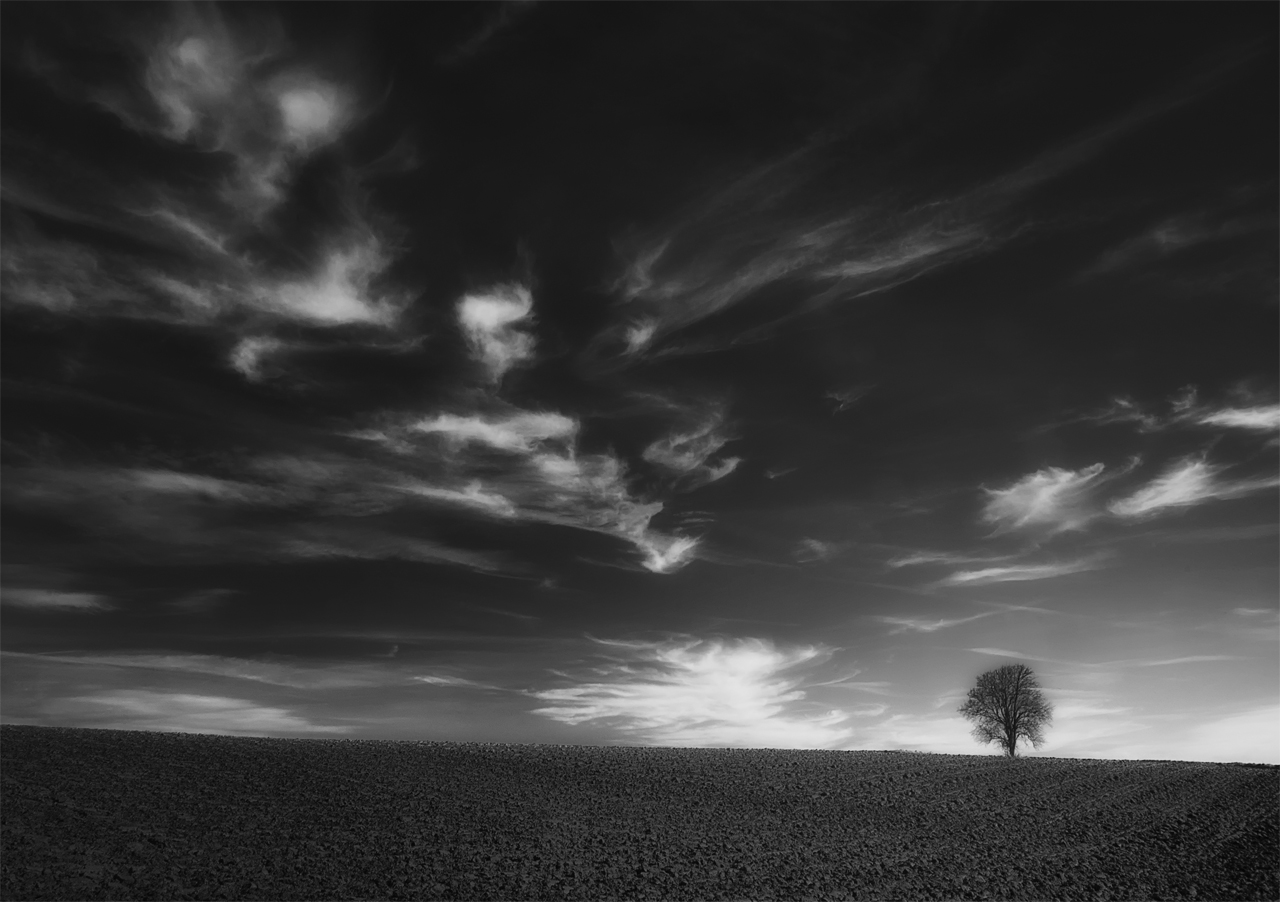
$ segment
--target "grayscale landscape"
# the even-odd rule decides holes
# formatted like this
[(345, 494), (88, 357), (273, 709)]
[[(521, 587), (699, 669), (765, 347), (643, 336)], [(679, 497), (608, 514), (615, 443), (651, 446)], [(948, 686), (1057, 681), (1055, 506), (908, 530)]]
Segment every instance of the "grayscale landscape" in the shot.
[(0, 2), (0, 900), (1280, 899), (1280, 3), (708, 2)]

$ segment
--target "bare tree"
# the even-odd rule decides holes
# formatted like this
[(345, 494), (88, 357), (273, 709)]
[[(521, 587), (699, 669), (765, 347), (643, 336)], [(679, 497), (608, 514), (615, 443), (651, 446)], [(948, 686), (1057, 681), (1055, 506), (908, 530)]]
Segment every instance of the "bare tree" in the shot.
[(973, 736), (980, 742), (998, 744), (1009, 757), (1015, 757), (1018, 740), (1025, 740), (1037, 748), (1044, 740), (1044, 729), (1052, 722), (1052, 706), (1044, 696), (1033, 671), (1024, 664), (1011, 664), (986, 672), (979, 677), (976, 686), (969, 690), (967, 701), (958, 709), (961, 714), (974, 723)]

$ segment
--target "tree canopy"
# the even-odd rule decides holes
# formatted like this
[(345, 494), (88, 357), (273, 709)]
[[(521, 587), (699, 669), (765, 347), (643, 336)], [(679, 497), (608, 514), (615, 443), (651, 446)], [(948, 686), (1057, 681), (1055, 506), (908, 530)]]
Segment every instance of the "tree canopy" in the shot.
[(1052, 706), (1044, 696), (1034, 672), (1024, 664), (1009, 664), (979, 675), (976, 686), (970, 689), (965, 703), (957, 710), (974, 724), (973, 735), (979, 742), (997, 743), (1009, 757), (1015, 757), (1019, 739), (1038, 747), (1044, 740), (1044, 730), (1052, 722)]

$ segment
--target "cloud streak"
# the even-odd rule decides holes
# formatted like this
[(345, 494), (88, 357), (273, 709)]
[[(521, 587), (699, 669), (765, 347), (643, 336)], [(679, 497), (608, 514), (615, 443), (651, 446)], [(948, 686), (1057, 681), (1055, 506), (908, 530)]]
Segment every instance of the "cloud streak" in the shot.
[(1002, 489), (983, 489), (988, 498), (982, 513), (982, 520), (996, 525), (997, 533), (1028, 528), (1043, 528), (1051, 534), (1080, 530), (1101, 513), (1094, 500), (1095, 493), (1104, 480), (1104, 465), (1099, 463), (1079, 470), (1049, 467), (1030, 474)]
[[(1044, 151), (1011, 172), (964, 189), (936, 192), (923, 199), (905, 186), (896, 189), (860, 183), (831, 195), (830, 184), (820, 181), (833, 157), (847, 166), (860, 149), (834, 129), (799, 152), (748, 172), (704, 201), (691, 205), (676, 224), (632, 240), (624, 247), (625, 263), (613, 286), (620, 312), (615, 322), (599, 333), (584, 359), (596, 367), (622, 367), (640, 357), (710, 351), (771, 336), (782, 323), (818, 309), (890, 289), (944, 266), (989, 253), (1015, 237), (1025, 227), (1010, 214), (1012, 206), (1032, 191), (1089, 161), (1111, 144), (1205, 90), (1219, 75), (1211, 75)], [(678, 343), (671, 337), (716, 317), (722, 322), (717, 335)], [(762, 310), (749, 323), (723, 321), (728, 311), (749, 305)], [(819, 190), (827, 200), (825, 208), (812, 203)]]
[(43, 611), (66, 611), (85, 612), (110, 610), (112, 606), (104, 596), (98, 594), (81, 592), (73, 592), (42, 588), (6, 587), (0, 591), (0, 604), (8, 606)]
[(1167, 468), (1165, 472), (1140, 489), (1125, 497), (1112, 502), (1107, 508), (1116, 516), (1128, 519), (1144, 518), (1172, 509), (1186, 508), (1209, 501), (1240, 498), (1280, 486), (1280, 477), (1268, 477), (1228, 481), (1219, 478), (1225, 467), (1211, 465), (1205, 459), (1185, 459)]
[(1067, 422), (1122, 423), (1136, 423), (1143, 432), (1153, 432), (1178, 427), (1208, 427), (1224, 430), (1238, 430), (1276, 436), (1280, 433), (1280, 403), (1259, 393), (1240, 388), (1234, 391), (1231, 400), (1213, 404), (1200, 401), (1195, 386), (1190, 386), (1166, 401), (1167, 413), (1156, 412), (1127, 396), (1117, 396), (1103, 409), (1082, 415)]
[(997, 583), (1029, 581), (1047, 579), (1099, 569), (1102, 565), (1101, 560), (1096, 557), (1056, 563), (986, 568), (966, 571), (957, 571), (934, 584), (941, 587), (992, 585)]
[(116, 689), (54, 700), (47, 705), (45, 714), (59, 725), (113, 729), (251, 736), (342, 734), (350, 731), (346, 726), (315, 723), (282, 707), (258, 704), (250, 700), (222, 696), (143, 689)]
[(887, 616), (879, 616), (874, 619), (893, 627), (889, 634), (912, 633), (920, 633), (927, 634), (950, 628), (981, 619), (1001, 612), (997, 611), (991, 611), (960, 618), (940, 618), (936, 619), (920, 618), (907, 618)]

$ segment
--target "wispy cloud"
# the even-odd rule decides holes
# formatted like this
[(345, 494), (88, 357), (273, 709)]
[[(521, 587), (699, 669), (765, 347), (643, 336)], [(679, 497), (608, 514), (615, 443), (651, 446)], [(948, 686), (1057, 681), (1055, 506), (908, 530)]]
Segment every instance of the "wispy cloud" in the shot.
[(487, 415), (482, 413), (456, 414), (442, 414), (416, 421), (407, 427), (414, 433), (443, 436), (453, 448), (462, 448), (471, 443), (478, 443), (497, 450), (519, 453), (529, 453), (555, 445), (563, 448), (575, 439), (579, 429), (577, 421), (563, 414), (552, 412), (513, 410), (503, 414)]
[(999, 531), (1037, 527), (1046, 528), (1052, 533), (1081, 529), (1099, 514), (1093, 500), (1093, 493), (1101, 481), (1104, 465), (1100, 463), (1078, 470), (1049, 467), (1028, 475), (1003, 489), (984, 489), (988, 499), (981, 516), (987, 522), (996, 524)]
[(517, 512), (513, 503), (501, 495), (486, 491), (479, 480), (474, 480), (461, 488), (453, 488), (407, 483), (401, 486), (406, 492), (445, 503), (475, 509), (502, 517), (514, 517)]
[(1202, 401), (1195, 386), (1189, 386), (1177, 394), (1165, 400), (1163, 413), (1152, 406), (1146, 406), (1127, 396), (1116, 396), (1103, 408), (1080, 415), (1066, 422), (1121, 423), (1135, 423), (1142, 431), (1151, 432), (1178, 427), (1207, 427), (1238, 430), (1273, 435), (1280, 434), (1280, 403), (1260, 392), (1239, 387), (1228, 397), (1215, 404)]
[[(628, 314), (598, 337), (589, 355), (598, 361), (619, 350), (625, 359), (646, 353), (665, 337), (781, 285), (789, 286), (805, 299), (788, 312), (774, 312), (774, 323), (840, 299), (882, 290), (915, 277), (930, 269), (975, 252), (992, 235), (978, 223), (948, 221), (948, 215), (926, 206), (909, 210), (875, 209), (832, 211), (830, 220), (815, 227), (793, 219), (785, 205), (788, 194), (801, 191), (798, 184), (778, 187), (761, 206), (756, 176), (749, 176), (726, 190), (718, 201), (670, 233), (637, 250), (615, 287)], [(773, 330), (768, 322), (759, 328)]]
[(315, 723), (285, 708), (260, 704), (242, 698), (142, 689), (114, 689), (86, 695), (56, 699), (45, 706), (45, 716), (58, 725), (117, 729), (252, 736), (339, 734), (350, 732), (347, 726)]
[(1001, 612), (997, 611), (989, 611), (961, 618), (910, 618), (886, 616), (879, 616), (874, 619), (893, 627), (889, 634), (909, 633), (931, 633), (950, 628), (988, 617)]
[(1217, 426), (1269, 433), (1280, 433), (1280, 404), (1267, 405), (1239, 408), (1224, 408), (1198, 413), (1197, 422), (1204, 425)]
[(285, 342), (271, 336), (246, 336), (236, 343), (229, 360), (231, 367), (251, 381), (260, 381), (264, 375), (264, 366), (267, 359), (285, 347)]
[(677, 478), (681, 487), (691, 489), (716, 481), (733, 472), (741, 461), (740, 457), (726, 457), (712, 463), (709, 459), (734, 437), (724, 426), (724, 411), (715, 409), (700, 416), (701, 422), (675, 431), (649, 444), (642, 453), (642, 458), (664, 472)]
[(809, 537), (804, 537), (799, 541), (792, 554), (795, 560), (805, 563), (830, 560), (839, 554), (846, 547), (843, 543), (821, 540)]
[(1176, 463), (1141, 489), (1108, 505), (1110, 512), (1122, 518), (1141, 518), (1171, 509), (1183, 508), (1214, 500), (1224, 500), (1238, 498), (1280, 486), (1280, 477), (1267, 477), (1229, 481), (1218, 478), (1226, 467), (1212, 465), (1202, 458), (1198, 459), (1188, 458)]
[(265, 18), (246, 27), (231, 24), (215, 6), (178, 7), (152, 44), (144, 47), (147, 59), (141, 82), (144, 92), (107, 94), (103, 86), (83, 85), (84, 95), (117, 114), (129, 127), (212, 152), (229, 153), (234, 159), (234, 170), (222, 190), (227, 199), (254, 215), (261, 215), (281, 201), (290, 172), (300, 160), (337, 139), (353, 120), (356, 100), (349, 89), (296, 60), (278, 24)]
[(872, 390), (872, 385), (855, 385), (844, 388), (828, 390), (824, 396), (834, 404), (834, 412), (839, 413), (851, 408)]
[(848, 717), (839, 711), (804, 712), (805, 682), (794, 670), (823, 659), (828, 652), (816, 646), (784, 647), (765, 639), (699, 640), (690, 638), (656, 642), (624, 642), (596, 640), (610, 659), (592, 671), (593, 677), (572, 686), (535, 691), (532, 695), (551, 704), (534, 712), (570, 725), (599, 721), (652, 745), (823, 748), (838, 744), (850, 735), (850, 729), (841, 725)]
[(1239, 656), (1229, 655), (1191, 655), (1174, 658), (1151, 660), (1146, 660), (1134, 662), (1136, 666), (1149, 667), (1168, 666), (1192, 663), (1206, 663), (1230, 660), (1238, 660)]
[(936, 586), (976, 586), (1007, 582), (1026, 581), (1048, 579), (1097, 569), (1102, 566), (1102, 559), (1097, 557), (1047, 564), (998, 567), (956, 572), (939, 581)]
[(534, 337), (526, 331), (532, 323), (533, 298), (528, 288), (522, 285), (508, 284), (494, 287), (485, 292), (465, 295), (458, 304), (458, 319), (469, 346), (479, 363), (485, 368), (489, 381), (496, 383), (513, 367), (532, 360), (534, 352)]
[(1123, 241), (1103, 254), (1082, 275), (1087, 278), (1118, 273), (1140, 273), (1187, 264), (1190, 250), (1214, 245), (1234, 251), (1257, 244), (1260, 251), (1273, 244), (1276, 225), (1274, 216), (1259, 210), (1259, 201), (1269, 200), (1267, 193), (1258, 191), (1235, 192), (1228, 200), (1203, 210), (1170, 216), (1149, 225), (1141, 232)]
[(415, 681), (437, 686), (448, 687), (485, 689), (499, 689), (500, 687), (466, 678), (450, 675), (432, 674), (430, 675), (418, 675), (410, 678)]
[(934, 565), (952, 565), (982, 563), (996, 563), (1011, 559), (1014, 555), (969, 555), (945, 552), (918, 551), (899, 556), (886, 561), (886, 566), (894, 569), (911, 566)]
[(1267, 618), (1276, 619), (1280, 613), (1277, 609), (1238, 607), (1233, 609), (1232, 613), (1237, 616), (1251, 618)]
[(553, 524), (597, 532), (623, 539), (640, 552), (640, 566), (654, 573), (673, 573), (694, 560), (699, 539), (685, 534), (660, 532), (651, 527), (651, 520), (664, 509), (662, 501), (644, 501), (631, 491), (627, 465), (614, 452), (582, 453), (578, 446), (581, 423), (562, 413), (520, 410), (490, 398), (494, 411), (402, 418), (401, 423), (387, 422), (377, 429), (357, 434), (383, 443), (402, 460), (435, 460), (452, 485), (429, 485), (420, 480), (401, 483), (401, 488), (415, 496), (468, 507), (520, 521)]
[(989, 656), (1039, 662), (1049, 664), (1064, 664), (1076, 668), (1083, 668), (1093, 666), (1079, 662), (1068, 661), (1027, 654), (1014, 650), (1005, 649), (997, 647), (978, 647), (966, 649), (971, 652)]
[(391, 262), (382, 240), (370, 232), (338, 237), (332, 245), (321, 252), (312, 271), (296, 279), (284, 279), (275, 284), (253, 285), (258, 279), (251, 278), (250, 285), (258, 290), (258, 308), (281, 317), (319, 326), (340, 326), (355, 325), (390, 326), (396, 321), (405, 300), (376, 294), (372, 287)]
[(169, 6), (158, 28), (149, 24), (98, 34), (98, 51), (120, 62), (118, 80), (80, 74), (74, 61), (54, 62), (32, 44), (24, 62), (66, 98), (100, 106), (179, 163), (197, 153), (218, 177), (180, 187), (147, 168), (123, 178), (96, 169), (87, 150), (59, 148), (75, 179), (50, 179), (38, 145), (16, 157), (5, 173), (5, 201), (55, 220), (78, 222), (125, 237), (133, 251), (91, 237), (50, 239), (26, 217), (16, 216), (3, 251), (4, 302), (9, 306), (32, 306), (64, 316), (147, 319), (199, 328), (236, 341), (227, 365), (257, 382), (275, 375), (263, 362), (281, 349), (285, 331), (300, 328), (341, 334), (347, 342), (398, 326), (412, 295), (388, 275), (400, 250), (393, 225), (373, 209), (360, 166), (334, 160), (338, 173), (324, 190), (332, 195), (302, 233), (272, 218), (295, 197), (295, 173), (320, 150), (343, 140), (360, 111), (368, 110), (348, 72), (339, 76), (293, 46), (271, 14), (241, 9), (230, 19), (217, 6)]
[(72, 611), (85, 612), (110, 610), (113, 606), (105, 596), (93, 593), (64, 591), (44, 588), (6, 587), (0, 590), (0, 603), (7, 606), (46, 611)]
[(192, 653), (26, 653), (4, 652), (6, 656), (50, 666), (96, 666), (220, 677), (295, 689), (329, 690), (379, 686), (408, 680), (395, 672), (375, 666), (343, 663), (315, 663), (272, 657), (260, 659)]
[[(797, 152), (746, 173), (684, 211), (676, 222), (625, 242), (623, 267), (614, 285), (620, 311), (615, 321), (600, 333), (585, 356), (595, 366), (621, 366), (640, 357), (708, 351), (769, 337), (785, 322), (830, 305), (888, 290), (939, 268), (994, 251), (1016, 236), (1024, 226), (1009, 212), (1014, 204), (1032, 191), (1092, 159), (1116, 141), (1202, 91), (1211, 79), (1201, 78), (1116, 119), (1045, 149), (1018, 168), (985, 182), (921, 197), (907, 184), (871, 185), (853, 180), (836, 192), (824, 178), (829, 157), (848, 167), (861, 149), (835, 128)], [(715, 318), (722, 323), (680, 343), (674, 336)], [(738, 315), (749, 299), (755, 310), (750, 316)]]
[(446, 66), (455, 66), (466, 62), (492, 44), (505, 31), (511, 28), (534, 7), (534, 3), (527, 0), (505, 0), (491, 13), (483, 24), (476, 32), (439, 58), (439, 64)]
[(519, 565), (493, 553), (455, 547), (393, 528), (376, 516), (402, 506), (410, 495), (393, 482), (404, 477), (371, 466), (343, 461), (308, 462), (265, 459), (247, 462), (238, 479), (167, 469), (56, 466), (5, 468), (5, 497), (8, 512), (34, 513), (63, 523), (78, 535), (92, 535), (95, 542), (72, 541), (59, 551), (76, 560), (96, 554), (111, 559), (123, 553), (153, 563), (160, 561), (220, 562), (229, 560), (268, 561), (323, 558), (396, 559), (456, 565), (488, 572), (519, 570)]

